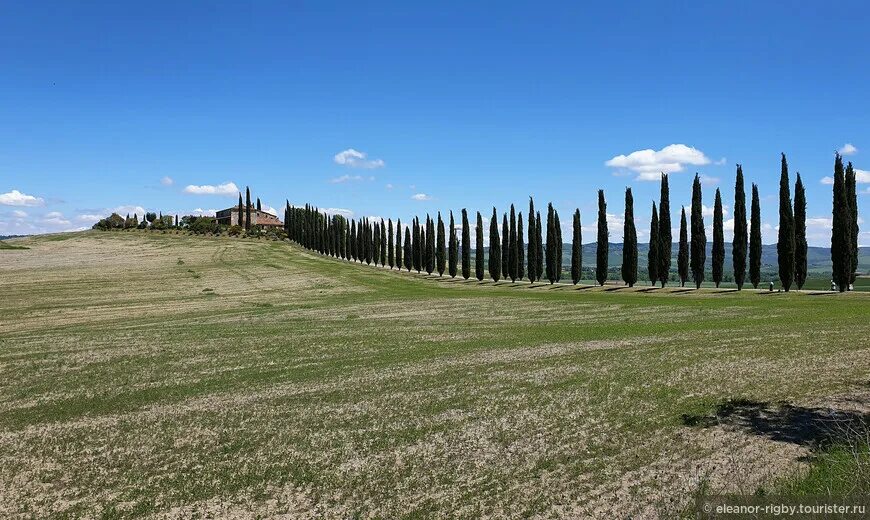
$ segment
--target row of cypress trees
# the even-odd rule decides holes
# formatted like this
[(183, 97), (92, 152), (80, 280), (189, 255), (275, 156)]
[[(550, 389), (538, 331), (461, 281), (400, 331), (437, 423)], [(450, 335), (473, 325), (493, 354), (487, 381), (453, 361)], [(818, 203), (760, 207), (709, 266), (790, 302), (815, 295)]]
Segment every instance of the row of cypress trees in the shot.
[[(471, 239), (467, 209), (462, 209), (461, 238), (457, 234), (453, 213), (449, 214), (449, 237), (440, 212), (434, 220), (427, 214), (424, 223), (417, 217), (404, 230), (399, 220), (394, 229), (392, 219), (371, 222), (366, 218), (350, 221), (339, 215), (330, 216), (309, 205), (299, 209), (287, 203), (285, 210), (285, 229), (290, 239), (310, 249), (349, 260), (432, 274), (471, 277)], [(525, 244), (522, 211), (518, 215), (513, 205), (502, 216), (500, 231), (497, 209), (493, 208), (489, 226), (489, 253), (487, 270), (492, 281), (527, 279), (532, 283), (545, 277), (551, 284), (561, 280), (563, 243), (558, 211), (548, 204), (546, 221), (546, 250), (544, 246), (542, 217), (530, 197)], [(796, 179), (794, 205), (791, 200), (787, 159), (783, 153), (781, 159), (779, 225), (777, 246), (779, 275), (784, 290), (789, 291), (793, 283), (800, 289), (807, 279), (806, 202), (805, 189), (799, 174)], [(835, 162), (834, 189), (834, 226), (831, 251), (834, 268), (834, 280), (842, 291), (854, 281), (857, 268), (857, 203), (854, 170), (850, 162), (845, 168), (838, 153)], [(761, 281), (762, 245), (760, 203), (757, 184), (752, 184), (750, 214), (747, 222), (743, 168), (738, 163), (734, 189), (734, 237), (732, 243), (732, 267), (738, 291), (749, 281), (756, 289)], [(704, 224), (701, 181), (697, 173), (693, 180), (690, 220), (686, 216), (686, 207), (681, 208), (677, 258), (677, 276), (682, 287), (690, 277), (698, 289), (704, 281), (707, 238)], [(672, 243), (668, 175), (662, 174), (659, 201), (652, 204), (647, 272), (651, 283), (664, 287), (670, 278)], [(621, 277), (631, 287), (638, 281), (638, 247), (632, 190), (626, 187)], [(722, 195), (717, 187), (714, 198), (711, 279), (718, 288), (724, 276), (725, 249)], [(609, 234), (604, 190), (599, 190), (595, 280), (603, 286), (608, 276)], [(571, 280), (577, 285), (582, 273), (582, 229), (579, 209), (575, 209), (572, 225)], [(475, 276), (479, 281), (485, 278), (484, 262), (483, 216), (476, 212)]]
[[(329, 215), (310, 205), (299, 208), (292, 206), (287, 201), (284, 214), (284, 227), (288, 237), (306, 248), (328, 255), (359, 262), (443, 275), (445, 271), (453, 278), (459, 274), (466, 279), (471, 277), (471, 249), (470, 228), (467, 210), (462, 209), (461, 238), (457, 234), (453, 213), (449, 214), (449, 236), (440, 212), (434, 220), (428, 214), (424, 223), (417, 217), (404, 231), (400, 219), (396, 224), (394, 233), (392, 220), (373, 222), (366, 218), (350, 221), (339, 215)], [(495, 282), (505, 277), (515, 281), (528, 276), (531, 282), (540, 279), (544, 268), (543, 242), (541, 216), (534, 208), (534, 201), (530, 199), (528, 238), (528, 262), (524, 240), (523, 215), (511, 207), (509, 219), (507, 212), (503, 215), (501, 232), (498, 226), (497, 211), (494, 207), (490, 225), (489, 275)], [(547, 237), (547, 277), (552, 284), (561, 279), (562, 243), (558, 213), (550, 204), (548, 208)], [(480, 280), (485, 278), (484, 262), (483, 217), (478, 211), (476, 226), (475, 276)], [(579, 233), (579, 210), (575, 214)], [(579, 264), (574, 278), (579, 282)]]

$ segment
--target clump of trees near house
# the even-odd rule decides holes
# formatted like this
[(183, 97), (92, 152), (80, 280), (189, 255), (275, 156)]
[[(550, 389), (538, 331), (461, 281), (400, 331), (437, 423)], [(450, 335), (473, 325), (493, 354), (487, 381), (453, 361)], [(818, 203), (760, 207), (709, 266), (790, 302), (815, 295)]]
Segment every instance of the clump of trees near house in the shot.
[(95, 223), (92, 228), (105, 231), (112, 230), (129, 230), (133, 229), (193, 234), (198, 235), (216, 235), (241, 236), (255, 238), (267, 238), (275, 240), (285, 239), (288, 235), (279, 227), (257, 225), (251, 217), (252, 211), (262, 211), (262, 205), (260, 199), (256, 197), (256, 203), (252, 203), (250, 187), (246, 187), (247, 206), (242, 203), (242, 196), (240, 192), (238, 207), (231, 208), (239, 215), (237, 224), (227, 225), (214, 216), (196, 215), (164, 215), (160, 212), (145, 212), (140, 220), (137, 213), (123, 217), (116, 213), (112, 213), (109, 217), (104, 218)]

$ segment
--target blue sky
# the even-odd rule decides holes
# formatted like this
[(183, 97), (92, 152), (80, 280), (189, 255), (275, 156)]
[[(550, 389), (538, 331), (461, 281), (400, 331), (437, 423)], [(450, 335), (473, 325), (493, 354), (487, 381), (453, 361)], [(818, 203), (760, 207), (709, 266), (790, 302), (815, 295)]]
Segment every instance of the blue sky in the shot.
[[(810, 243), (829, 245), (830, 188), (822, 179), (831, 175), (834, 151), (843, 148), (860, 172), (859, 205), (863, 215), (870, 206), (870, 76), (869, 6), (862, 2), (666, 2), (599, 5), (522, 3), (471, 5), (467, 2), (420, 3), (296, 2), (15, 2), (0, 7), (0, 234), (50, 232), (87, 227), (111, 210), (151, 210), (182, 214), (226, 208), (236, 202), (235, 187), (249, 185), (265, 205), (280, 208), (285, 198), (359, 216), (409, 217), (464, 207), (489, 215), (494, 204), (501, 214), (512, 202), (525, 209), (530, 194), (541, 209), (552, 200), (567, 227), (575, 206), (583, 213), (584, 242), (594, 241), (597, 188), (606, 191), (613, 241), (621, 241), (624, 187), (633, 187), (641, 242), (646, 236), (650, 203), (658, 197), (658, 182), (650, 180), (660, 168), (671, 172), (672, 219), (676, 225), (680, 205), (689, 203), (693, 173), (703, 174), (705, 205), (712, 206), (714, 188), (721, 187), (728, 218), (732, 204), (735, 163), (743, 164), (746, 180), (760, 184), (766, 243), (775, 242), (779, 153), (786, 152), (793, 173), (800, 171), (807, 187)], [(863, 231), (860, 241), (870, 245), (870, 233)]]

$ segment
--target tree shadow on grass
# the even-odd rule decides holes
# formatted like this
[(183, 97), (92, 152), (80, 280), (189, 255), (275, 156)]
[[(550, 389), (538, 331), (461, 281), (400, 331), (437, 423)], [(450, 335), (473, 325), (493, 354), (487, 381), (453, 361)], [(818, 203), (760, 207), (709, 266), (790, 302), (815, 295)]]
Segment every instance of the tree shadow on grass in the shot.
[(678, 289), (670, 292), (670, 294), (680, 294), (695, 291), (695, 289), (691, 288), (680, 288)]
[(657, 290), (661, 288), (654, 286), (651, 287), (649, 287), (642, 289), (641, 289), (636, 292), (643, 293), (652, 292)]
[(851, 410), (839, 410), (830, 408), (797, 406), (787, 403), (774, 404), (746, 399), (724, 400), (717, 405), (712, 414), (700, 415), (683, 414), (681, 418), (684, 426), (704, 428), (723, 426), (765, 437), (775, 441), (784, 442), (815, 448), (840, 441), (849, 436), (849, 432), (864, 431), (870, 427), (870, 414)]

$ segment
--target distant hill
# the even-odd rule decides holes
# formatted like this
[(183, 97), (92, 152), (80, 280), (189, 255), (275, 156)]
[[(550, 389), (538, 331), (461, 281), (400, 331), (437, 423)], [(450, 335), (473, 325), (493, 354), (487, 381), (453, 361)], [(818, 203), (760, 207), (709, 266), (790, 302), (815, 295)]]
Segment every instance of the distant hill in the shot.
[[(824, 247), (808, 247), (808, 271), (810, 275), (829, 276), (831, 269), (830, 248)], [(762, 270), (765, 274), (764, 279), (769, 279), (769, 275), (777, 271), (777, 253), (776, 244), (767, 244), (762, 247)], [(609, 243), (609, 251), (608, 266), (609, 270), (617, 270), (621, 268), (623, 247), (622, 243)], [(597, 245), (593, 243), (583, 244), (583, 260), (584, 272), (591, 271), (594, 267)], [(638, 247), (638, 271), (641, 277), (645, 277), (649, 247), (648, 243), (640, 243)], [(870, 274), (870, 247), (861, 247), (859, 251), (859, 262), (858, 269), (859, 273)], [(732, 247), (729, 241), (725, 246), (725, 254), (724, 277), (729, 281), (733, 271), (731, 261)], [(563, 244), (563, 264), (566, 270), (570, 269), (571, 255), (571, 244)], [(706, 268), (708, 272), (712, 269), (712, 242), (707, 242)], [(674, 242), (672, 249), (672, 270), (676, 271), (678, 248), (678, 243)]]
[[(808, 272), (830, 273), (831, 267), (830, 248), (824, 247), (808, 247)], [(776, 244), (768, 244), (762, 246), (762, 266), (777, 268), (777, 251)], [(622, 260), (622, 243), (610, 243), (609, 267), (620, 267)], [(864, 273), (870, 272), (870, 247), (859, 248), (859, 260), (858, 271)], [(649, 244), (638, 244), (638, 268), (645, 271)], [(724, 273), (729, 274), (733, 272), (731, 262), (732, 248), (731, 243), (725, 243), (725, 262)], [(584, 264), (588, 263), (587, 259), (594, 261), (596, 250), (596, 244), (592, 243), (583, 245)], [(712, 242), (707, 243), (706, 265), (708, 269), (712, 269)], [(674, 243), (672, 249), (672, 265), (675, 270), (678, 251), (678, 243)], [(570, 252), (571, 248), (570, 244), (564, 247), (563, 258), (570, 266)]]
[(14, 238), (21, 238), (29, 236), (30, 235), (0, 235), (0, 240), (4, 240)]

